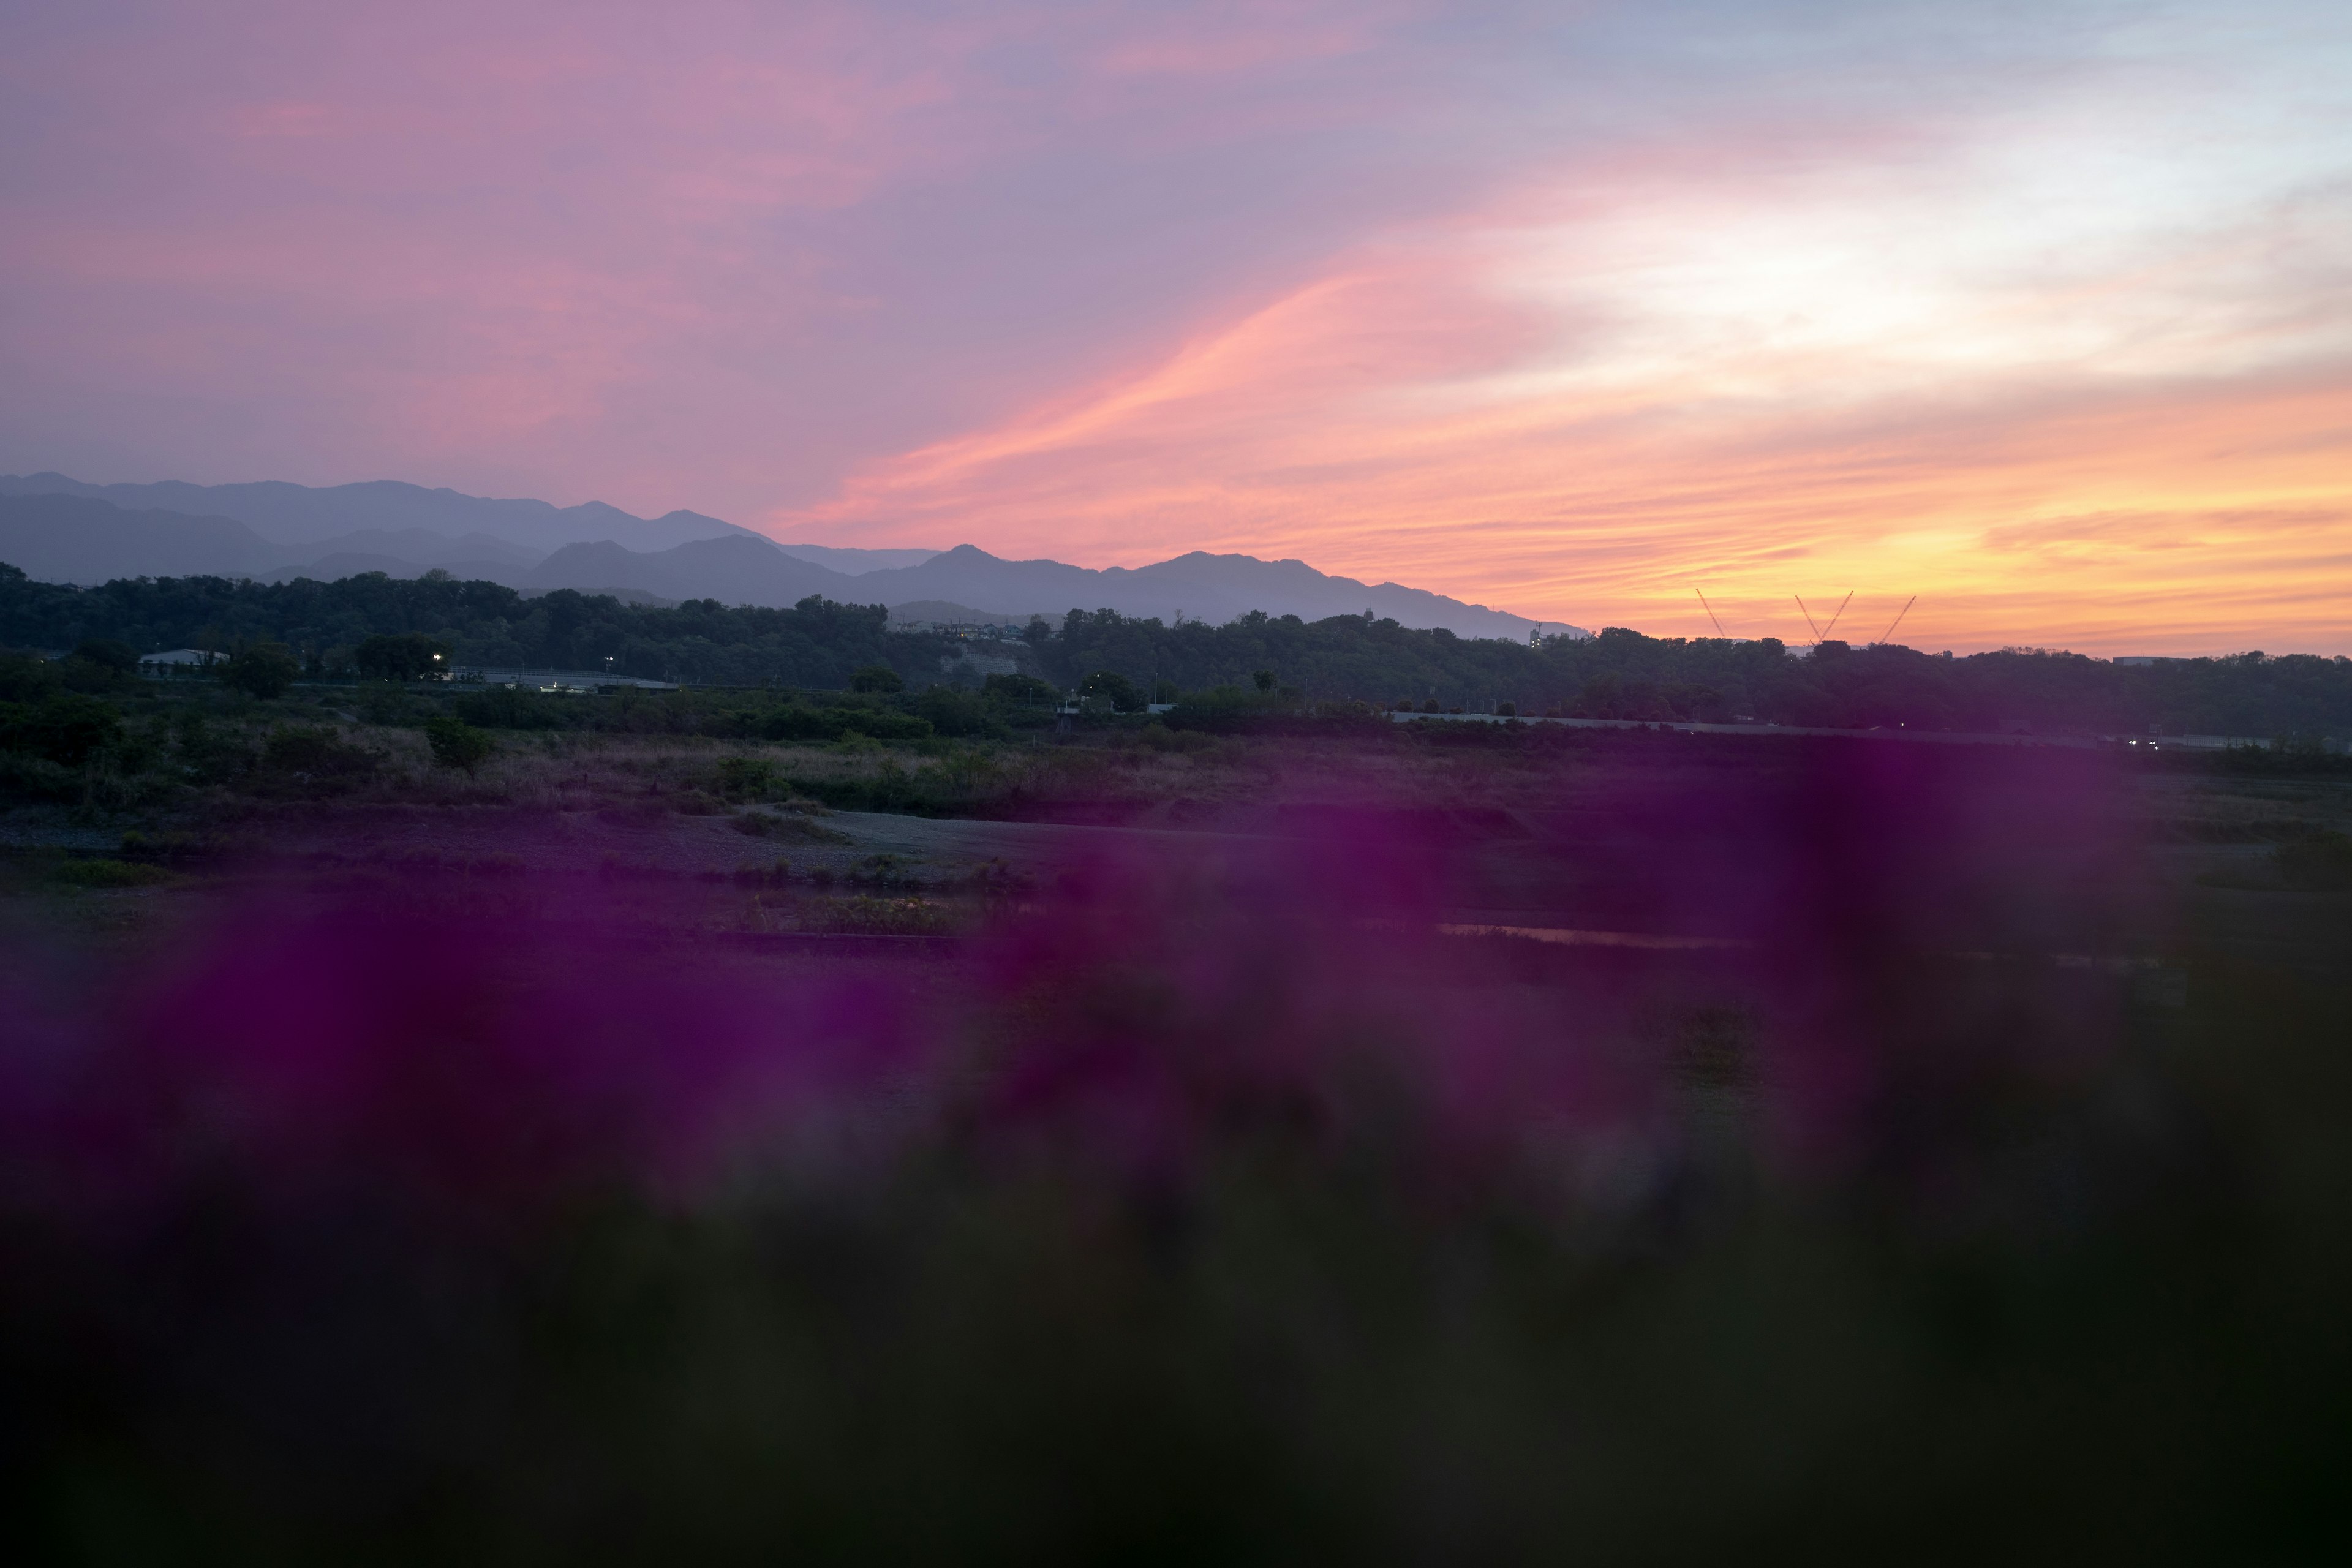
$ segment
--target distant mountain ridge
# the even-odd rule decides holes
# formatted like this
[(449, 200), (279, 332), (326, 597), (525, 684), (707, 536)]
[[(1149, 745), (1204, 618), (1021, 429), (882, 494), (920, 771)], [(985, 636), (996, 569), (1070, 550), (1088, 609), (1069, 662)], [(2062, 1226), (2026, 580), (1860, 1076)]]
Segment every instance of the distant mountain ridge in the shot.
[[(1444, 627), (1462, 637), (1524, 639), (1538, 624), (1525, 617), (1391, 583), (1372, 584), (1321, 573), (1302, 562), (1197, 552), (1139, 568), (1087, 568), (1048, 560), (1008, 561), (967, 543), (941, 552), (779, 544), (752, 531), (683, 510), (646, 521), (598, 502), (561, 509), (541, 501), (488, 500), (386, 480), (320, 489), (273, 481), (251, 485), (88, 485), (59, 475), (0, 476), (0, 558), (46, 580), (93, 584), (121, 577), (200, 574), (332, 579), (374, 570), (408, 577), (436, 568), (536, 594), (564, 588), (670, 601), (705, 598), (783, 608), (812, 595), (857, 604), (982, 605), (992, 619), (1105, 608), (1135, 617), (1224, 622), (1253, 611), (1312, 620), (1367, 613), (1415, 627)], [(155, 504), (169, 497), (200, 511)]]

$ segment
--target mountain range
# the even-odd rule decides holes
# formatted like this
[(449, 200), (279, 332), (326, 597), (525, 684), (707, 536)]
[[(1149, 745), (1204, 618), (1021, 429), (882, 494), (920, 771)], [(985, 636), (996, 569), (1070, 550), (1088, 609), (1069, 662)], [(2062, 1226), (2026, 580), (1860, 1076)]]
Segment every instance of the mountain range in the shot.
[(1300, 562), (1197, 552), (1140, 568), (1090, 569), (1052, 561), (1005, 561), (968, 543), (945, 551), (780, 544), (751, 530), (685, 510), (646, 520), (596, 501), (562, 509), (536, 500), (488, 500), (387, 480), (320, 489), (278, 481), (205, 487), (179, 482), (97, 485), (47, 473), (0, 477), (0, 558), (37, 579), (89, 584), (121, 577), (209, 574), (280, 581), (300, 576), (327, 581), (375, 570), (407, 578), (436, 568), (536, 594), (562, 588), (617, 593), (636, 602), (714, 598), (729, 604), (785, 607), (814, 594), (846, 603), (964, 607), (971, 617), (1017, 622), (1076, 607), (1222, 623), (1254, 610), (1312, 619), (1368, 611), (1413, 627), (1445, 627), (1463, 637), (1524, 639), (1537, 622), (1423, 590), (1328, 575)]

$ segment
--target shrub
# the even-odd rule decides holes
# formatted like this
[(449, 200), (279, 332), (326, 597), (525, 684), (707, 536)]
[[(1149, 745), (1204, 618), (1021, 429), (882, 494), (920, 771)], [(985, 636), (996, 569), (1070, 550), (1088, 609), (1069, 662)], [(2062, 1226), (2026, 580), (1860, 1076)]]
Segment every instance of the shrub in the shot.
[(721, 760), (717, 768), (718, 793), (730, 799), (767, 800), (789, 792), (789, 784), (782, 778), (772, 760), (754, 757), (733, 757)]
[(70, 886), (97, 889), (114, 889), (152, 885), (172, 879), (172, 873), (157, 866), (104, 858), (65, 861), (51, 872), (51, 880)]
[(905, 681), (895, 670), (887, 666), (876, 664), (861, 667), (852, 674), (850, 689), (863, 693), (895, 693), (904, 689)]
[(242, 735), (233, 731), (217, 731), (209, 726), (201, 714), (191, 711), (181, 714), (175, 725), (180, 769), (188, 781), (202, 784), (229, 784), (246, 775), (255, 766), (255, 753)]
[(82, 779), (80, 773), (28, 752), (0, 751), (0, 796), (43, 800), (72, 800), (81, 794)]
[(736, 816), (731, 822), (735, 830), (748, 836), (767, 837), (790, 842), (844, 844), (853, 842), (848, 836), (823, 826), (806, 816), (796, 814), (782, 815), (761, 811), (748, 811)]
[(424, 730), (436, 763), (445, 768), (462, 769), (469, 774), (495, 751), (495, 743), (489, 734), (452, 715), (440, 715), (427, 721)]
[(373, 773), (384, 760), (381, 752), (347, 742), (333, 726), (282, 725), (272, 731), (263, 746), (260, 760), (262, 768), (272, 774), (292, 776), (315, 785), (346, 784)]
[(499, 686), (464, 694), (450, 704), (450, 710), (466, 722), (488, 728), (529, 731), (552, 731), (567, 728), (579, 707), (566, 708), (566, 699), (515, 687)]
[(121, 712), (110, 704), (84, 695), (53, 691), (37, 708), (20, 703), (0, 703), (0, 751), (26, 752), (65, 767), (79, 767), (96, 752), (121, 738)]

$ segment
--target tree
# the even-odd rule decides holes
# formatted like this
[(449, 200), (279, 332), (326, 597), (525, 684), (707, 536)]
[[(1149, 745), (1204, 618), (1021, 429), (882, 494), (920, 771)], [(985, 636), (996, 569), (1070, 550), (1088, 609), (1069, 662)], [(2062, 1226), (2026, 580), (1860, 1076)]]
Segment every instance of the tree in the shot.
[(867, 693), (895, 693), (904, 689), (905, 682), (897, 671), (885, 665), (860, 666), (852, 675), (850, 683), (852, 690)]
[(424, 679), (445, 668), (450, 646), (421, 633), (412, 632), (395, 635), (378, 634), (363, 639), (354, 650), (353, 661), (362, 675), (369, 679), (406, 681)]
[(1259, 669), (1253, 672), (1252, 679), (1257, 691), (1270, 693), (1275, 689), (1276, 682), (1276, 673), (1269, 669)]
[(985, 700), (1004, 706), (1024, 708), (1051, 708), (1056, 704), (1058, 693), (1049, 683), (1026, 675), (989, 674), (983, 685), (982, 695)]
[(265, 701), (281, 696), (300, 673), (300, 662), (287, 646), (275, 642), (257, 642), (246, 647), (215, 666), (215, 672), (227, 686)]
[(115, 638), (85, 638), (76, 646), (69, 657), (103, 668), (119, 676), (136, 676), (140, 660), (137, 651), (127, 643)]
[(1144, 696), (1127, 677), (1117, 672), (1098, 670), (1086, 677), (1079, 687), (1082, 696), (1106, 699), (1117, 712), (1140, 711), (1146, 705)]
[(470, 774), (496, 749), (491, 735), (453, 716), (444, 714), (426, 721), (425, 731), (436, 763), (440, 766), (466, 771)]

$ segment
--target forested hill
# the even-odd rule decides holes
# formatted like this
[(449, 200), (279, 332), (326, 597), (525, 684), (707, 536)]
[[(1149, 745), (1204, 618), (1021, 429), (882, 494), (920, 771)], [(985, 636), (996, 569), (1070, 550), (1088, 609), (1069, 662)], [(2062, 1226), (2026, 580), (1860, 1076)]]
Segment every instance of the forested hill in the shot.
[(811, 599), (790, 610), (728, 606), (697, 600), (674, 608), (639, 608), (608, 597), (560, 589), (530, 599), (504, 584), (434, 576), (401, 581), (375, 572), (324, 584), (306, 579), (274, 584), (212, 577), (118, 580), (89, 590), (31, 581), (18, 569), (0, 563), (0, 646), (60, 650), (87, 638), (117, 638), (142, 653), (184, 647), (229, 647), (256, 641), (283, 642), (313, 665), (335, 668), (366, 637), (420, 632), (447, 642), (457, 663), (586, 670), (710, 684), (780, 683), (821, 689), (845, 687), (860, 666), (890, 664), (909, 679), (936, 679), (943, 639), (887, 633), (885, 609)]
[[(1805, 658), (1774, 641), (1657, 638), (1614, 627), (1591, 639), (1553, 639), (1538, 647), (1346, 616), (1311, 623), (1256, 614), (1214, 627), (1073, 610), (1058, 636), (1032, 626), (1036, 660), (1066, 688), (1100, 671), (1122, 676), (1138, 689), (1251, 687), (1259, 671), (1304, 697), (1482, 708), (1508, 700), (1523, 711), (1644, 719), (1757, 719), (1791, 724), (1985, 730), (2021, 721), (2045, 731), (2352, 736), (2352, 659), (2255, 654), (2123, 666), (2062, 652), (2012, 651), (1954, 658), (1832, 642)], [(531, 598), (493, 583), (366, 576), (269, 584), (206, 577), (121, 581), (89, 589), (38, 583), (0, 564), (0, 645), (63, 650), (86, 638), (117, 638), (140, 650), (274, 640), (326, 665), (372, 634), (421, 631), (449, 642), (458, 662), (589, 669), (695, 682), (841, 688), (858, 667), (887, 663), (917, 686), (938, 679), (945, 639), (886, 632), (883, 610), (810, 599), (789, 610), (731, 608), (706, 600), (655, 609), (563, 590)]]

